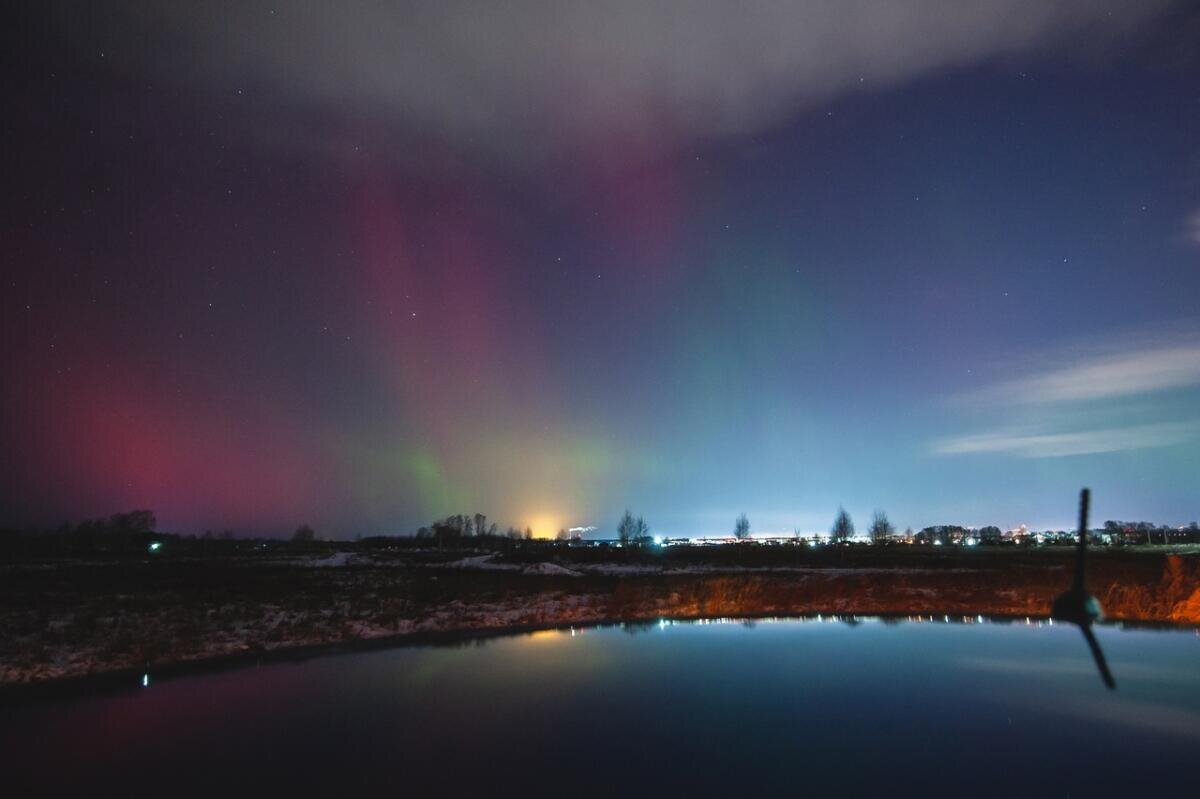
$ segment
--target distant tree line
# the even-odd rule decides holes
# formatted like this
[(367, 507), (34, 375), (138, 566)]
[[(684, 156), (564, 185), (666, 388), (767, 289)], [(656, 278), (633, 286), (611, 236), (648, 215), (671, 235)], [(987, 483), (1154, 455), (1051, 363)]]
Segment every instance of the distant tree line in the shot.
[(135, 510), (100, 518), (86, 520), (73, 526), (66, 522), (55, 528), (41, 530), (3, 531), (0, 535), (5, 544), (4, 549), (30, 549), (65, 553), (88, 552), (122, 554), (144, 552), (157, 526), (155, 514), (150, 510)]
[(1181, 529), (1157, 525), (1150, 522), (1129, 522), (1109, 520), (1104, 523), (1103, 532), (1122, 543), (1135, 544), (1154, 544), (1191, 543), (1200, 542), (1200, 523), (1193, 521), (1186, 527)]
[[(209, 530), (200, 535), (178, 535), (158, 531), (156, 517), (152, 510), (139, 509), (52, 528), (0, 529), (0, 554), (58, 555), (101, 554), (120, 556), (143, 555), (160, 551), (204, 556), (258, 550), (279, 551), (281, 547), (297, 551), (328, 549), (332, 544), (320, 540), (314, 528), (305, 523), (296, 528), (289, 540), (238, 537), (229, 529), (216, 534)], [(361, 549), (473, 549), (508, 552), (517, 547), (550, 547), (578, 542), (580, 535), (559, 530), (556, 541), (533, 541), (533, 530), (509, 526), (503, 530), (483, 513), (449, 515), (417, 530), (415, 535), (375, 536), (355, 539)], [(918, 544), (960, 545), (966, 543), (988, 545), (1045, 543), (1072, 544), (1076, 531), (1064, 530), (1007, 534), (994, 524), (975, 529), (953, 524), (932, 525), (915, 532), (910, 527), (900, 536), (884, 511), (875, 511), (867, 534), (874, 545), (902, 541)], [(1185, 527), (1171, 527), (1143, 521), (1133, 522), (1110, 520), (1089, 533), (1099, 541), (1118, 545), (1155, 545), (1200, 543), (1200, 526), (1196, 521)], [(655, 541), (645, 518), (626, 508), (616, 526), (618, 544), (627, 547), (647, 547)], [(832, 543), (846, 543), (855, 537), (855, 525), (845, 509), (839, 507), (828, 536)], [(733, 521), (732, 538), (752, 542), (750, 520), (744, 512)], [(799, 542), (803, 535), (798, 529), (793, 537)]]
[[(93, 555), (126, 556), (141, 556), (170, 553), (200, 556), (231, 554), (288, 543), (272, 539), (238, 537), (230, 528), (217, 533), (207, 530), (200, 534), (177, 534), (158, 531), (156, 515), (150, 510), (134, 510), (105, 517), (86, 520), (75, 525), (65, 522), (54, 528), (0, 529), (0, 555), (62, 556)], [(320, 545), (310, 527), (302, 525), (293, 536), (292, 547), (302, 549), (307, 545)]]
[[(876, 510), (868, 533), (872, 543), (887, 543), (900, 539), (918, 544), (956, 545), (967, 543), (983, 545), (995, 545), (1017, 543), (1074, 543), (1078, 531), (1066, 530), (1031, 532), (1023, 531), (1014, 535), (1007, 534), (994, 524), (972, 529), (956, 524), (931, 525), (915, 533), (909, 527), (901, 537), (897, 535), (885, 512)], [(1119, 545), (1200, 543), (1200, 524), (1193, 522), (1185, 527), (1177, 528), (1145, 522), (1106, 521), (1103, 528), (1090, 530), (1088, 534), (1096, 539)], [(854, 538), (855, 528), (849, 514), (840, 507), (829, 534), (830, 541), (842, 543)]]
[(448, 516), (418, 529), (414, 537), (421, 545), (448, 548), (467, 546), (488, 548), (489, 544), (527, 540), (533, 540), (533, 531), (528, 526), (523, 530), (510, 526), (502, 532), (496, 522), (490, 522), (486, 514), (477, 512), (473, 514), (456, 514)]

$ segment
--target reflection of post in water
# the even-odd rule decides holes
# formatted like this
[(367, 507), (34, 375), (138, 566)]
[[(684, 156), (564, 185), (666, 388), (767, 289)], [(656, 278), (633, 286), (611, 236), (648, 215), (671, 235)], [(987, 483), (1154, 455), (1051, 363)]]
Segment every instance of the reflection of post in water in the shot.
[(1079, 626), (1087, 642), (1105, 685), (1111, 689), (1115, 689), (1115, 682), (1109, 670), (1103, 653), (1092, 629), (1092, 623), (1102, 618), (1102, 609), (1097, 599), (1086, 591), (1085, 574), (1090, 493), (1085, 487), (1081, 492), (1079, 526), (1074, 577), (1071, 588), (1054, 600), (1051, 615), (1053, 619), (1070, 622)]

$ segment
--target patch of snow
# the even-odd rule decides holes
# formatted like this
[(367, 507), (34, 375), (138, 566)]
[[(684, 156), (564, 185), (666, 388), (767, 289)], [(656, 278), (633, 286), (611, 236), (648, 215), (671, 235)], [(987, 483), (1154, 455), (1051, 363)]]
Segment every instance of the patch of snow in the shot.
[(659, 574), (664, 570), (660, 566), (629, 564), (608, 564), (603, 563), (578, 567), (585, 573), (607, 576), (625, 576)]
[(542, 562), (525, 567), (521, 574), (532, 575), (559, 576), (570, 576), (575, 577), (582, 576), (580, 572), (574, 571), (556, 564), (547, 562)]
[(312, 567), (344, 567), (350, 565), (357, 565), (363, 562), (356, 553), (348, 552), (337, 552), (325, 558), (309, 561), (303, 564)]
[(496, 570), (515, 571), (521, 569), (519, 565), (497, 563), (493, 561), (494, 554), (486, 554), (482, 555), (472, 556), (440, 565), (444, 568), (473, 569), (482, 570)]

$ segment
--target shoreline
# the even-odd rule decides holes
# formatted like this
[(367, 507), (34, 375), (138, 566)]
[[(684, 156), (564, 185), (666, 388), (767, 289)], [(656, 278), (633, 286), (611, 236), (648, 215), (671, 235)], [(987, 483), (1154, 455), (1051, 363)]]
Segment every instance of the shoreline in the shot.
[[(0, 614), (0, 686), (1, 690), (110, 674), (137, 674), (195, 664), (294, 656), (349, 647), (415, 645), (436, 638), (475, 638), (534, 630), (675, 619), (833, 616), (1047, 618), (1051, 600), (1070, 580), (1060, 557), (998, 567), (994, 559), (974, 557), (936, 567), (909, 562), (889, 568), (873, 563), (742, 569), (723, 567), (655, 571), (616, 563), (617, 575), (579, 563), (506, 563), (490, 569), (485, 558), (468, 569), (454, 563), (421, 564), (342, 559), (341, 565), (321, 567), (322, 559), (284, 563), (274, 561), (81, 563), (6, 569)], [(1200, 557), (1179, 555), (1097, 558), (1089, 567), (1089, 584), (1111, 621), (1184, 627), (1200, 624)]]
[[(142, 678), (149, 676), (153, 682), (283, 663), (302, 663), (312, 659), (406, 647), (452, 648), (483, 643), (496, 639), (546, 632), (586, 631), (616, 627), (650, 628), (666, 621), (672, 624), (792, 622), (814, 622), (852, 624), (874, 621), (896, 624), (966, 625), (981, 624), (1056, 626), (1070, 627), (1070, 622), (1055, 622), (1048, 616), (961, 615), (937, 614), (922, 616), (864, 612), (851, 614), (753, 615), (726, 617), (693, 616), (687, 617), (662, 616), (643, 619), (605, 619), (576, 624), (524, 625), (461, 629), (426, 630), (389, 636), (281, 646), (273, 649), (237, 652), (195, 659), (173, 661), (143, 666), (130, 666), (91, 673), (52, 677), (33, 681), (0, 683), (0, 701), (9, 704), (92, 695), (96, 692), (136, 691), (143, 687)], [(1182, 623), (1105, 618), (1095, 624), (1099, 627), (1200, 634), (1200, 623)]]

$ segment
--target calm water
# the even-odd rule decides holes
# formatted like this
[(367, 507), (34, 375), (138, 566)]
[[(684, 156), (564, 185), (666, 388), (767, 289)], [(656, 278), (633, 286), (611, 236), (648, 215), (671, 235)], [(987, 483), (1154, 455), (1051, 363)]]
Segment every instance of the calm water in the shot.
[(93, 695), (0, 702), (0, 752), (7, 795), (101, 795), (86, 786), (109, 785), (106, 795), (229, 795), (299, 793), (420, 795), (432, 790), (445, 794), (710, 794), (733, 798), (752, 788), (771, 792), (857, 795), (910, 793), (1053, 796), (1190, 795), (1200, 783), (1200, 636), (1194, 631), (1097, 629), (1119, 688), (1111, 693), (1101, 683), (1079, 630), (1066, 626), (760, 620), (754, 623), (663, 623), (637, 630), (614, 627), (517, 635), (450, 647), (414, 647), (343, 654), (150, 681)]

